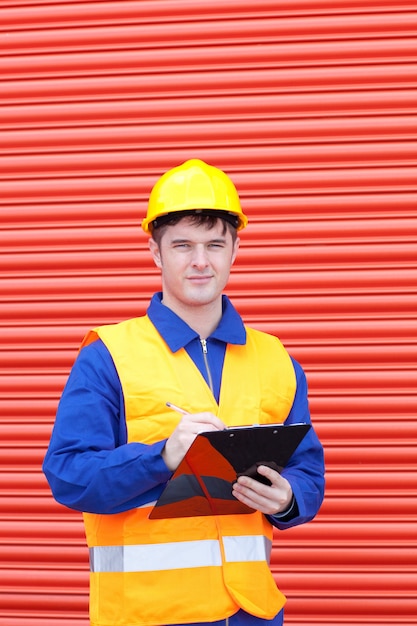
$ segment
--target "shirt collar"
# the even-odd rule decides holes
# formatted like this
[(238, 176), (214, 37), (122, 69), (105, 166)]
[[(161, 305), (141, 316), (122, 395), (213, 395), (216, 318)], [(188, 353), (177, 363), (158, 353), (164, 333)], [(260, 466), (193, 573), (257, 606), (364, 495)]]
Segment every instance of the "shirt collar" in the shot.
[[(175, 313), (162, 303), (162, 292), (157, 292), (151, 299), (147, 312), (148, 316), (173, 353), (184, 347), (191, 341), (195, 339), (199, 339), (199, 335), (185, 322)], [(215, 339), (227, 343), (242, 345), (246, 344), (246, 331), (242, 319), (227, 296), (223, 295), (222, 300), (223, 314), (218, 326), (208, 339)]]

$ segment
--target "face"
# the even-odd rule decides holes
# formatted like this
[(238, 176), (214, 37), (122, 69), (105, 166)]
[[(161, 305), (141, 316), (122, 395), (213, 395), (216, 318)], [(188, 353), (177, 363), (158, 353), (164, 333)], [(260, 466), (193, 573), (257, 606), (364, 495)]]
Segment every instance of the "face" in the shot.
[(187, 217), (179, 222), (166, 228), (159, 245), (151, 238), (150, 247), (155, 264), (161, 269), (162, 277), (163, 302), (178, 314), (185, 309), (221, 303), (221, 295), (229, 277), (230, 269), (236, 257), (239, 244), (239, 238), (234, 243), (231, 234), (219, 218), (212, 229), (207, 229), (205, 225), (195, 225)]

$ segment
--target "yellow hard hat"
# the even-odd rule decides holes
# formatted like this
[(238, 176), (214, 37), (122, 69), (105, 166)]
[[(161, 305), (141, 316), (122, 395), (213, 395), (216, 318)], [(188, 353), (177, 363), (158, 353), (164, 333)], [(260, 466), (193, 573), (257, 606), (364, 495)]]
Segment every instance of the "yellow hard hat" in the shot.
[(215, 211), (224, 212), (218, 216), (230, 220), (234, 218), (238, 230), (243, 229), (247, 224), (248, 220), (242, 211), (238, 194), (234, 184), (226, 174), (221, 170), (197, 159), (192, 159), (168, 171), (157, 181), (150, 194), (147, 213), (141, 224), (144, 231), (149, 234), (153, 226), (157, 226), (157, 219), (173, 213), (186, 211), (192, 213), (205, 212), (216, 215)]

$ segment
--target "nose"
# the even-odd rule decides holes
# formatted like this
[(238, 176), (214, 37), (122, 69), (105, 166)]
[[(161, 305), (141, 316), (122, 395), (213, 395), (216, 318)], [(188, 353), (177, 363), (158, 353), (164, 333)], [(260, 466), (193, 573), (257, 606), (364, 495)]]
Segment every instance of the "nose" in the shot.
[(201, 270), (207, 267), (209, 263), (208, 264), (208, 259), (206, 249), (202, 246), (198, 245), (194, 247), (191, 262), (193, 267), (197, 269)]

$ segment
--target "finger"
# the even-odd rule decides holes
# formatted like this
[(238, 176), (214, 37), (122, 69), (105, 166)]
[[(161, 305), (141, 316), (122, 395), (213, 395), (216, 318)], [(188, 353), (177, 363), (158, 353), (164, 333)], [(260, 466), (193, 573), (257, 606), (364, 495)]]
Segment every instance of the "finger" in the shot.
[(271, 486), (264, 483), (254, 478), (244, 475), (239, 476), (235, 484), (237, 484), (238, 488), (242, 487), (244, 489), (253, 491), (261, 495), (268, 496), (269, 491)]
[(255, 479), (245, 476), (240, 476), (234, 484), (233, 487), (235, 491), (243, 496), (251, 499), (256, 498), (262, 497), (268, 499), (270, 492), (270, 487), (261, 483)]
[(282, 483), (283, 479), (279, 472), (270, 467), (265, 465), (261, 465), (257, 467), (257, 472), (269, 480), (273, 486), (277, 486), (279, 487)]
[(196, 414), (188, 414), (183, 416), (176, 429), (179, 435), (183, 434), (184, 436), (193, 435), (197, 435), (197, 434), (210, 431), (223, 430), (225, 427), (224, 423), (217, 417), (210, 413), (200, 413)]
[(247, 506), (255, 510), (257, 510), (265, 514), (273, 514), (277, 512), (278, 506), (275, 502), (270, 500), (251, 490), (240, 490), (234, 488), (232, 491), (232, 495), (238, 500)]
[(278, 475), (279, 478), (282, 483), (280, 487), (263, 485), (254, 479), (245, 476), (239, 477), (238, 481), (234, 483), (232, 493), (238, 500), (266, 514), (273, 514), (286, 509), (288, 504), (292, 497), (292, 491), (290, 485), (286, 479)]
[(192, 414), (192, 419), (197, 423), (204, 426), (211, 427), (205, 430), (211, 429), (209, 430), (222, 430), (226, 428), (225, 424), (218, 417), (213, 414), (209, 412), (204, 412), (202, 413)]

